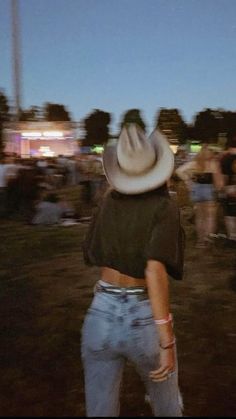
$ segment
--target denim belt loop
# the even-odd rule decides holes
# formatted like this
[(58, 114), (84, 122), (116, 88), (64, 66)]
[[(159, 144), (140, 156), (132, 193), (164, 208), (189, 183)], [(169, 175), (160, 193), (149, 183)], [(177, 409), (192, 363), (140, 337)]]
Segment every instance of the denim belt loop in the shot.
[(127, 295), (127, 290), (125, 288), (121, 288), (121, 296), (123, 296), (123, 297)]
[(123, 288), (121, 288), (121, 293), (119, 294), (122, 300), (125, 302), (127, 301), (128, 294), (127, 289)]

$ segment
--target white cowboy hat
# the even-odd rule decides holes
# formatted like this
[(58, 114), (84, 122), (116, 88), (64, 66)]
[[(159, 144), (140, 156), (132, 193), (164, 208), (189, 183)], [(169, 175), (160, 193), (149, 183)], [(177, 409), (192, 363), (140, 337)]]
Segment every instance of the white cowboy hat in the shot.
[(164, 184), (170, 178), (174, 168), (174, 155), (165, 136), (157, 129), (152, 132), (148, 139), (140, 127), (135, 124), (129, 124), (123, 128), (116, 144), (107, 144), (103, 153), (103, 166), (106, 177), (110, 185), (116, 190), (125, 194), (137, 194), (146, 192), (154, 189)]

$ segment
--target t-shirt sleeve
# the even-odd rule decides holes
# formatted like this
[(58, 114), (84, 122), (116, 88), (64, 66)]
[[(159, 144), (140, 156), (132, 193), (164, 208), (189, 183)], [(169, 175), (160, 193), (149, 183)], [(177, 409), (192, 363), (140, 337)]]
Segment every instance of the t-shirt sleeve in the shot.
[[(97, 231), (97, 226), (98, 208), (97, 211), (94, 213), (91, 221), (87, 231), (83, 239), (82, 244), (82, 248), (83, 256), (85, 264), (91, 266), (94, 264), (93, 255), (93, 250), (95, 246), (95, 239)], [(99, 251), (99, 246), (98, 249)]]
[(161, 210), (157, 212), (153, 222), (152, 229), (146, 250), (146, 256), (147, 260), (155, 260), (164, 264), (169, 275), (175, 279), (179, 280), (183, 278), (184, 260), (185, 237), (185, 233), (181, 223), (179, 210), (174, 201), (168, 200)]

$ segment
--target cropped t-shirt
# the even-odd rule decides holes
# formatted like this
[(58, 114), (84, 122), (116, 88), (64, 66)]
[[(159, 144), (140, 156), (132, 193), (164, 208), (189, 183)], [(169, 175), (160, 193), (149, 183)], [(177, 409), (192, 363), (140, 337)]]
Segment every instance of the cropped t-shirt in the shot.
[(166, 185), (153, 191), (137, 195), (127, 195), (114, 191), (109, 191), (104, 198), (93, 218), (83, 243), (83, 251), (85, 263), (91, 266), (110, 267), (124, 274), (137, 278), (144, 278), (146, 265), (148, 260), (154, 260), (162, 262), (165, 266), (168, 274), (175, 279), (182, 279), (183, 273), (184, 249), (185, 235), (180, 220), (180, 215), (178, 207), (175, 201), (169, 195)]
[(213, 184), (213, 173), (209, 172), (194, 172), (191, 178), (192, 182), (193, 181), (200, 184)]

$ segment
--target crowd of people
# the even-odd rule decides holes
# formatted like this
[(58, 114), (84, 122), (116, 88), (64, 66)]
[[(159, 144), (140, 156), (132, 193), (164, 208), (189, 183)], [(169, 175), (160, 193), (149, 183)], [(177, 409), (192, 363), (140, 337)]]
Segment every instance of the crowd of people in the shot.
[(72, 215), (77, 216), (70, 204), (65, 197), (62, 197), (60, 192), (67, 188), (80, 185), (81, 191), (82, 203), (94, 205), (105, 180), (102, 168), (102, 164), (98, 157), (89, 154), (76, 157), (59, 156), (56, 158), (33, 158), (23, 159), (12, 155), (8, 155), (2, 158), (0, 162), (0, 218), (13, 218), (19, 215), (23, 217), (28, 222), (33, 223), (52, 224), (60, 221), (62, 217), (67, 217)]
[[(54, 158), (37, 158), (23, 159), (16, 156), (8, 155), (1, 159), (0, 164), (0, 217), (11, 218), (19, 214), (29, 222), (34, 224), (51, 224), (58, 223), (63, 217), (78, 216), (72, 206), (63, 198), (58, 193), (61, 189), (77, 185), (81, 185), (81, 205), (94, 204), (108, 185), (105, 177), (101, 160), (97, 155), (83, 154), (79, 156), (68, 157), (60, 155)], [(236, 137), (230, 136), (228, 141), (226, 149), (222, 151), (213, 151), (210, 145), (203, 144), (200, 152), (191, 155), (184, 145), (180, 146), (175, 156), (175, 168), (171, 180), (172, 184), (182, 182), (186, 188), (188, 196), (193, 208), (193, 217), (197, 240), (195, 245), (200, 248), (208, 246), (218, 234), (225, 234), (226, 238), (232, 243), (236, 242)], [(223, 218), (224, 232), (219, 231), (219, 217)]]
[(193, 205), (195, 228), (197, 239), (196, 246), (200, 248), (209, 246), (212, 242), (219, 232), (219, 213), (222, 216), (226, 237), (230, 243), (236, 244), (236, 137), (229, 136), (225, 151), (215, 152), (211, 149), (210, 145), (204, 144), (199, 152), (190, 161), (188, 158), (180, 164), (176, 164), (175, 175), (183, 181), (186, 186), (191, 201)]

